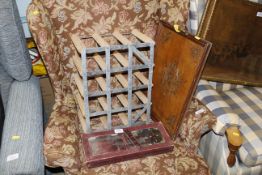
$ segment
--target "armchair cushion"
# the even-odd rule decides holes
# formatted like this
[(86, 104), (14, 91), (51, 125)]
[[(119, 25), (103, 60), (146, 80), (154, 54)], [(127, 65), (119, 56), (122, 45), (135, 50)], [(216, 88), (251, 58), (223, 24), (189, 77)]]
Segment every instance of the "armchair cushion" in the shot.
[(15, 0), (0, 0), (0, 38), (0, 62), (9, 75), (15, 79), (20, 81), (25, 80), (29, 78), (31, 74), (31, 62), (28, 51), (26, 48), (24, 35), (21, 22), (19, 21), (20, 19), (17, 7)]
[[(186, 146), (185, 142), (190, 143), (190, 140), (176, 139), (174, 143), (175, 147), (173, 152), (127, 161), (112, 164), (90, 169), (88, 167), (81, 164), (84, 158), (79, 130), (78, 129), (80, 125), (75, 117), (77, 115), (75, 109), (69, 108), (63, 105), (57, 106), (51, 115), (50, 120), (50, 124), (48, 128), (46, 128), (45, 141), (45, 145), (44, 149), (46, 157), (48, 157), (46, 164), (49, 166), (63, 166), (67, 174), (96, 174), (100, 175), (113, 174), (158, 174), (156, 173), (165, 174), (209, 174), (208, 168), (202, 157), (196, 154), (196, 150), (197, 146), (189, 147), (191, 146)], [(200, 127), (201, 129), (193, 127), (192, 128), (188, 127), (188, 132), (185, 132), (185, 136), (189, 133), (201, 132), (207, 131), (215, 121), (214, 116), (209, 113), (205, 113), (202, 115), (197, 117), (198, 124), (209, 123), (207, 128)], [(198, 101), (194, 101), (189, 110), (190, 115), (187, 116), (188, 120), (184, 121), (193, 121), (196, 116), (192, 115), (196, 110), (203, 107)], [(93, 125), (102, 125), (100, 120), (91, 124)], [(193, 145), (196, 142), (190, 144)]]
[(120, 174), (129, 175), (142, 174), (147, 175), (151, 175), (160, 174), (167, 175), (171, 174), (178, 175), (192, 174), (203, 175), (209, 175), (210, 173), (208, 168), (202, 157), (201, 157), (193, 152), (188, 151), (183, 145), (176, 143), (175, 142), (174, 147), (175, 147), (173, 151), (169, 153), (146, 157), (146, 158), (137, 159), (126, 161), (104, 166), (90, 169), (86, 167), (82, 168), (81, 174), (96, 175), (109, 175), (107, 174), (116, 175)]
[[(180, 175), (185, 174), (209, 174), (209, 171), (205, 165), (203, 161), (202, 157), (196, 154), (197, 152), (199, 142), (201, 133), (205, 132), (210, 130), (215, 123), (216, 119), (212, 113), (199, 101), (197, 99), (193, 99), (188, 108), (179, 131), (179, 133), (174, 142), (174, 150), (169, 153), (153, 156), (117, 163), (112, 165), (108, 165), (96, 168), (89, 169), (85, 167), (82, 171), (84, 175), (85, 174), (95, 174), (104, 175), (109, 173), (114, 174), (159, 174), (176, 174)], [(195, 113), (200, 110), (204, 110), (204, 112), (197, 114)]]

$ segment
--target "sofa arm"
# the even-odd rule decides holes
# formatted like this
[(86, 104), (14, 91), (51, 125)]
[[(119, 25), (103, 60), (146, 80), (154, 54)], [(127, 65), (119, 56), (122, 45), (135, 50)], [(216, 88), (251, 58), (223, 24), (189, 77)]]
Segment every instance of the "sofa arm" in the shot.
[(32, 76), (28, 81), (19, 82), (15, 81), (11, 86), (5, 119), (3, 132), (2, 145), (0, 152), (0, 170), (1, 174), (37, 174), (39, 175), (44, 174), (43, 145), (43, 123), (42, 104), (39, 81), (38, 78)]
[(196, 98), (206, 105), (209, 110), (217, 117), (217, 122), (216, 124), (213, 128), (214, 132), (221, 135), (225, 134), (226, 127), (227, 128), (231, 126), (239, 127), (240, 125), (239, 116), (233, 112), (230, 106), (225, 102), (223, 100), (217, 91), (205, 80), (200, 80), (196, 92)]

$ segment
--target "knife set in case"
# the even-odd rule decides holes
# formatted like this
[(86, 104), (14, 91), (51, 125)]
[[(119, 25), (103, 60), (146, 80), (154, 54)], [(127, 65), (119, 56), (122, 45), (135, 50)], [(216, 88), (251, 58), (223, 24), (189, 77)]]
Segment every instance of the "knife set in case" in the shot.
[[(181, 31), (175, 31), (172, 27), (167, 24), (161, 23), (158, 29), (156, 40), (156, 46), (153, 40), (137, 30), (133, 30), (130, 34), (122, 34), (116, 31), (112, 35), (106, 36), (101, 36), (95, 33), (90, 38), (82, 38), (72, 34), (72, 40), (79, 54), (73, 59), (75, 66), (78, 71), (74, 77), (76, 87), (75, 98), (77, 102), (79, 110), (79, 119), (83, 129), (82, 140), (85, 153), (87, 166), (92, 167), (136, 158), (154, 154), (163, 153), (173, 150), (173, 145), (169, 134), (175, 136), (178, 128), (185, 113), (187, 107), (191, 99), (211, 45), (210, 43), (194, 37)], [(97, 124), (97, 120), (101, 121), (103, 127), (95, 128), (94, 125)], [(159, 121), (155, 123), (152, 119)], [(151, 110), (151, 100), (153, 104)]]
[(94, 167), (113, 163), (118, 162), (122, 160), (127, 160), (142, 157), (146, 155), (151, 155), (163, 153), (168, 152), (173, 150), (172, 142), (168, 134), (160, 122), (154, 122), (150, 124), (130, 127), (121, 129), (117, 129), (109, 131), (92, 133), (90, 134), (83, 134), (83, 141), (86, 158), (87, 165), (90, 167)]

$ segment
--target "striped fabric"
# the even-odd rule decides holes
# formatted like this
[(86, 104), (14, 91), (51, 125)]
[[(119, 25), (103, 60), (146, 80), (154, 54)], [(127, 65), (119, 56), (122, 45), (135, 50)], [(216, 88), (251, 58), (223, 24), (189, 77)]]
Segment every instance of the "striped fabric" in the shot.
[[(0, 94), (2, 94), (2, 100), (4, 107), (5, 110), (7, 105), (9, 95), (10, 87), (13, 81), (13, 78), (10, 76), (8, 74), (5, 70), (1, 63), (0, 64)], [(1, 58), (1, 53), (0, 56)]]
[(189, 23), (189, 27), (190, 25), (189, 30), (190, 32), (195, 35), (197, 32), (199, 25), (200, 22), (202, 18), (203, 12), (204, 12), (207, 0), (190, 0), (190, 5), (189, 20), (190, 18)]
[[(42, 104), (42, 100), (39, 81), (39, 78), (32, 76), (28, 81), (14, 81), (11, 86), (10, 91), (8, 104), (7, 105), (2, 138), (2, 143), (0, 151), (0, 175), (44, 175), (43, 141), (43, 125)], [(8, 157), (15, 154), (19, 157), (11, 161), (7, 161)], [(21, 138), (17, 140), (11, 139), (14, 136), (18, 136)]]
[(200, 142), (200, 152), (204, 157), (213, 175), (261, 175), (262, 173), (262, 166), (258, 165), (253, 167), (249, 167), (245, 165), (237, 159), (236, 158), (236, 162), (234, 166), (230, 168), (227, 164), (227, 157), (229, 153), (226, 137), (218, 135), (217, 135), (212, 131), (207, 134), (203, 136)]
[[(218, 117), (218, 122), (214, 129), (214, 132), (210, 132), (201, 138), (200, 150), (206, 159), (213, 174), (229, 174), (246, 175), (250, 174), (254, 175), (258, 175), (262, 174), (262, 128), (262, 121), (261, 123), (262, 110), (261, 103), (262, 96), (261, 88), (247, 88), (240, 85), (235, 85), (213, 82), (208, 82), (201, 79), (196, 93), (196, 97), (206, 104), (209, 109)], [(242, 162), (237, 161), (233, 168), (229, 168), (226, 163), (228, 152), (227, 142), (226, 137), (218, 135), (216, 134), (223, 134), (226, 127), (231, 124), (241, 126), (240, 130), (244, 135), (244, 142), (239, 151), (239, 157)], [(204, 11), (207, 0), (190, 0), (190, 9), (189, 30), (192, 34), (196, 34)], [(262, 3), (262, 0), (249, 0), (253, 2)]]
[(239, 151), (240, 157), (244, 164), (249, 166), (262, 165), (262, 88), (248, 87), (243, 88), (235, 89), (231, 91), (226, 91), (223, 93), (221, 93), (221, 96), (224, 100), (232, 109), (235, 113), (239, 116), (241, 125), (240, 129), (243, 134), (244, 138), (244, 142), (242, 146)]
[(208, 81), (209, 85), (211, 85), (215, 90), (219, 92), (222, 91), (226, 91), (238, 88), (242, 88), (245, 86), (241, 85), (233, 84), (218, 82), (209, 81), (209, 83)]
[[(196, 96), (199, 99), (216, 115), (218, 120), (217, 124), (214, 128), (214, 132), (218, 134), (223, 134), (226, 127), (230, 125), (234, 125), (238, 124), (242, 133), (244, 137), (244, 142), (242, 146), (239, 151), (239, 156), (241, 160), (245, 165), (250, 166), (262, 165), (262, 88), (255, 87), (251, 87), (237, 86), (228, 84), (222, 85), (221, 83), (209, 82), (201, 80), (199, 84), (197, 89)], [(214, 89), (214, 87), (220, 89), (228, 89), (225, 91), (221, 91), (219, 92)], [(235, 87), (235, 89), (231, 88)]]
[(215, 133), (222, 135), (225, 133), (225, 129), (229, 126), (235, 125), (240, 127), (239, 118), (232, 110), (229, 105), (225, 102), (224, 101), (215, 89), (205, 80), (200, 80), (196, 92), (196, 98), (203, 102), (214, 114), (217, 118), (217, 123), (214, 127), (213, 129)]

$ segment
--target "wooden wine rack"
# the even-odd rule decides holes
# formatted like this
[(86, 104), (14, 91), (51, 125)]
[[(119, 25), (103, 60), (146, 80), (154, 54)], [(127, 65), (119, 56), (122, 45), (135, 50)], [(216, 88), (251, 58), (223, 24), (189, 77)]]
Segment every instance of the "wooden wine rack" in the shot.
[[(73, 34), (71, 38), (76, 49), (79, 55), (74, 57), (73, 61), (78, 71), (74, 76), (74, 80), (78, 89), (78, 93), (74, 94), (80, 110), (79, 114), (82, 127), (85, 133), (89, 133), (93, 132), (91, 126), (91, 118), (99, 117), (107, 130), (137, 125), (139, 121), (143, 120), (145, 124), (151, 122), (150, 112), (151, 108), (151, 103), (152, 81), (154, 61), (154, 47), (155, 43), (152, 39), (135, 29), (130, 34), (126, 35), (116, 31), (110, 36), (119, 44), (109, 44), (105, 37), (95, 33), (87, 39), (92, 39), (96, 46), (97, 47), (86, 47), (84, 40), (85, 39)], [(89, 107), (90, 99), (96, 99), (102, 108), (102, 111), (90, 111)], [(99, 67), (99, 69), (88, 71), (87, 66), (87, 60), (92, 58)], [(96, 92), (91, 92), (88, 87), (88, 83), (91, 79), (99, 84), (99, 88)], [(124, 125), (115, 127), (112, 126), (112, 115), (118, 115)], [(118, 99), (122, 106), (116, 108), (112, 108), (112, 94)], [(113, 88), (111, 84), (112, 77), (116, 78), (122, 88)], [(141, 104), (135, 104), (131, 101), (134, 94), (141, 102)], [(119, 63), (119, 67), (111, 67), (112, 59), (114, 59)], [(136, 85), (132, 82), (135, 77), (141, 84)], [(139, 64), (134, 64), (134, 59), (138, 60)], [(130, 36), (136, 39), (130, 40)]]

